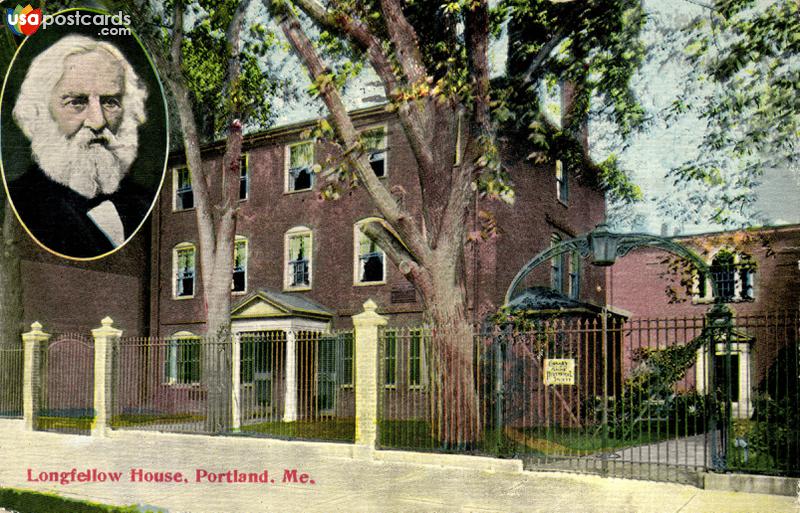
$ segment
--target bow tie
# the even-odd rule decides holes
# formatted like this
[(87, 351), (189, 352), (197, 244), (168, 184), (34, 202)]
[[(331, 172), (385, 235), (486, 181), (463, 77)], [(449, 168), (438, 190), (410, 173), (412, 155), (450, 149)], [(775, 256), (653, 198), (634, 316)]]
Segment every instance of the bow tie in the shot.
[(91, 199), (88, 199), (86, 203), (87, 210), (89, 210), (104, 202), (108, 200), (113, 202), (114, 198), (114, 194), (100, 194)]

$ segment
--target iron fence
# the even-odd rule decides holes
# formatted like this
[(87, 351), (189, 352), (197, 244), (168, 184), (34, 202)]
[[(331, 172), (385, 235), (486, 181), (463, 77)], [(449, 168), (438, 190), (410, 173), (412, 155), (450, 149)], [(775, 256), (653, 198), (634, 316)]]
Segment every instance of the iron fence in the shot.
[(353, 442), (355, 430), (354, 361), (355, 344), (352, 331), (329, 333), (310, 331), (294, 331), (272, 330), (240, 333), (238, 337), (241, 349), (240, 379), (239, 392), (236, 399), (241, 417), (241, 433), (253, 436), (268, 436), (284, 438)]
[[(800, 422), (797, 389), (800, 378), (797, 313), (731, 317), (727, 311), (714, 309), (707, 317), (629, 320), (608, 314), (569, 318), (535, 319), (476, 335), (456, 359), (448, 347), (437, 347), (437, 331), (426, 328), (383, 329), (380, 334), (379, 410), (380, 448), (465, 452), (523, 459), (527, 468), (589, 472), (622, 477), (697, 483), (699, 470), (740, 471), (785, 475), (800, 474)], [(454, 396), (462, 409), (444, 408), (446, 395)], [(462, 364), (472, 358), (468, 371)]]
[(344, 441), (353, 441), (355, 412), (353, 386), (355, 346), (351, 332), (325, 333), (310, 331), (261, 330), (242, 332), (223, 340), (187, 335), (161, 339), (145, 338), (121, 339), (115, 347), (112, 427), (116, 429), (136, 429), (191, 433), (222, 434)]
[(13, 418), (17, 418), (22, 417), (22, 394), (23, 372), (23, 351), (22, 347), (0, 347), (0, 417)]
[(192, 433), (205, 433), (211, 431), (206, 422), (208, 418), (208, 383), (201, 383), (202, 354), (208, 355), (229, 348), (230, 344), (195, 336), (177, 336), (169, 339), (149, 338), (123, 338), (115, 345), (113, 355), (113, 397), (110, 426), (115, 429), (137, 429)]

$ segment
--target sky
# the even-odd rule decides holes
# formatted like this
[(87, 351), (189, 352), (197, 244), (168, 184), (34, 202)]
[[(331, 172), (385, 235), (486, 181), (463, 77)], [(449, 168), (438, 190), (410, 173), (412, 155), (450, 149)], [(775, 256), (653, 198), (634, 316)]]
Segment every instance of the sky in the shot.
[[(617, 154), (620, 164), (631, 171), (632, 179), (641, 187), (645, 200), (632, 207), (638, 218), (635, 225), (623, 224), (620, 229), (662, 233), (665, 228), (668, 234), (709, 232), (729, 228), (707, 222), (694, 222), (690, 220), (677, 220), (689, 211), (680, 198), (687, 193), (686, 187), (676, 188), (665, 176), (669, 169), (678, 166), (687, 158), (698, 153), (697, 142), (702, 136), (705, 124), (696, 117), (684, 116), (670, 126), (657, 122), (632, 139), (623, 151), (614, 136), (615, 127), (599, 123), (590, 124), (590, 142), (593, 157), (600, 162), (612, 152)], [(652, 48), (656, 57), (647, 61), (634, 78), (632, 85), (645, 109), (653, 114), (669, 106), (680, 92), (686, 76), (686, 68), (681, 56), (682, 48), (658, 46), (665, 30), (677, 30), (703, 11), (695, 2), (684, 0), (643, 0), (649, 19), (642, 35), (645, 44)], [(740, 221), (748, 225), (770, 225), (800, 223), (800, 174), (799, 170), (773, 169), (768, 171), (761, 186), (756, 189), (758, 217), (749, 217)], [(305, 92), (309, 82), (297, 59), (285, 48), (273, 56), (272, 71), (293, 81), (295, 94), (275, 101), (277, 126), (325, 116), (326, 112), (320, 100), (310, 98)], [(366, 66), (364, 72), (345, 89), (345, 102), (351, 110), (380, 104), (386, 101), (381, 83), (370, 67)], [(493, 74), (502, 74), (506, 59), (507, 38), (503, 36), (492, 43), (490, 50)], [(665, 212), (657, 206), (666, 199), (672, 202), (670, 210)]]

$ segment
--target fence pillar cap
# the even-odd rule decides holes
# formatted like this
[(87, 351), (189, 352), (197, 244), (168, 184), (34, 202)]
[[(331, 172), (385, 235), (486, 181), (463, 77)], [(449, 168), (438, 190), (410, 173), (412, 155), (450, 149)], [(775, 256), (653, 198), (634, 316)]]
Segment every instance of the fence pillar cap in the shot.
[(355, 326), (365, 326), (369, 325), (382, 326), (387, 324), (387, 319), (376, 312), (378, 306), (372, 299), (368, 299), (363, 305), (364, 312), (354, 315), (352, 318)]
[(120, 336), (123, 331), (113, 327), (113, 318), (107, 316), (101, 320), (101, 327), (92, 330), (93, 337), (112, 336)]
[(50, 337), (50, 334), (46, 333), (42, 330), (43, 326), (38, 321), (34, 321), (31, 325), (31, 331), (23, 333), (23, 339), (41, 339)]

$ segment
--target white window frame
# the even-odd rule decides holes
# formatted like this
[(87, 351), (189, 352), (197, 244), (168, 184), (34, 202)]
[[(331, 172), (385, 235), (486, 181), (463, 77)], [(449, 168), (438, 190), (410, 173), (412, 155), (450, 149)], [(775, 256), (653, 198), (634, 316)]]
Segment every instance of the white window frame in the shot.
[(231, 285), (232, 294), (245, 294), (248, 289), (248, 282), (249, 250), (249, 242), (246, 237), (237, 235), (234, 242), (234, 270), (235, 272), (236, 250), (238, 245), (243, 245), (244, 259), (244, 286), (243, 290), (237, 291), (232, 288), (234, 287), (233, 278)]
[(383, 153), (384, 163), (383, 161), (384, 172), (382, 176), (378, 176), (379, 179), (387, 178), (389, 174), (388, 163), (389, 165), (389, 156), (388, 133), (389, 131), (388, 124), (381, 124), (379, 125), (373, 125), (360, 130), (360, 135), (363, 136), (368, 132), (382, 130), (383, 132)]
[[(249, 162), (249, 153), (243, 153), (240, 158), (240, 161), (244, 170), (244, 179), (243, 179), (240, 167), (240, 176), (239, 178), (240, 182), (239, 197), (239, 201), (245, 201), (250, 198), (251, 182), (251, 176)], [(245, 196), (241, 198), (241, 183), (243, 180), (245, 183)]]
[[(739, 379), (738, 392), (739, 401), (730, 403), (733, 415), (737, 418), (750, 418), (753, 413), (751, 382), (751, 359), (750, 342), (730, 342), (730, 355), (739, 357), (738, 374)], [(702, 395), (710, 388), (708, 380), (709, 356), (707, 348), (703, 347), (696, 352), (696, 370), (695, 379), (697, 392)], [(715, 355), (725, 355), (727, 343), (718, 341), (715, 345)]]
[(556, 187), (556, 196), (559, 202), (567, 206), (569, 202), (569, 186), (567, 173), (561, 160), (556, 160), (555, 165)]
[[(728, 303), (754, 301), (756, 297), (755, 276), (756, 269), (755, 264), (748, 274), (749, 287), (752, 291), (752, 295), (748, 297), (743, 296), (744, 292), (748, 288), (748, 284), (742, 282), (741, 275), (741, 268), (740, 264), (747, 262), (753, 262), (752, 258), (745, 254), (728, 247), (723, 247), (715, 251), (706, 262), (710, 271), (714, 261), (720, 253), (727, 252), (733, 255), (733, 275), (734, 285), (733, 296), (724, 301)], [(714, 293), (710, 276), (705, 276), (705, 294), (701, 296), (700, 293), (701, 289), (700, 282), (701, 274), (695, 270), (693, 275), (692, 298), (692, 303), (711, 303), (715, 301)]]
[[(566, 267), (568, 263), (567, 253), (563, 253), (550, 258), (550, 288), (563, 295), (564, 293), (565, 286), (569, 286), (564, 282), (570, 279)], [(557, 233), (551, 233), (551, 247), (563, 241), (563, 237)], [(558, 272), (559, 287), (556, 287), (556, 275)]]
[(362, 275), (362, 270), (360, 249), (361, 237), (367, 237), (361, 230), (360, 227), (368, 223), (377, 221), (382, 223), (382, 219), (378, 218), (366, 218), (355, 223), (353, 228), (354, 232), (354, 254), (353, 267), (354, 265), (353, 280), (354, 286), (369, 286), (386, 284), (387, 277), (386, 256), (385, 252), (378, 246), (377, 248), (381, 255), (382, 267), (382, 280), (378, 281), (364, 281), (361, 279)]
[[(313, 190), (316, 182), (316, 175), (313, 169), (316, 157), (316, 141), (312, 139), (292, 143), (285, 146), (284, 171), (284, 193), (288, 194), (305, 192)], [(312, 149), (312, 154), (310, 166), (311, 180), (310, 188), (296, 190), (290, 187), (291, 179), (290, 173), (291, 157), (292, 148), (304, 145), (306, 144), (310, 144)]]
[[(191, 211), (195, 209), (196, 201), (194, 201), (193, 179), (191, 172), (186, 164), (172, 168), (172, 182), (173, 186), (172, 199), (172, 206), (173, 212)], [(184, 169), (188, 171), (190, 182), (192, 182), (193, 206), (189, 208), (181, 208), (178, 204), (178, 178), (179, 172)]]
[[(195, 297), (198, 284), (197, 259), (197, 250), (195, 244), (188, 242), (181, 242), (173, 247), (172, 258), (172, 298), (178, 300), (191, 299)], [(178, 255), (180, 251), (185, 251), (190, 249), (194, 252), (193, 284), (191, 295), (178, 295), (177, 277), (178, 273)]]
[(202, 368), (202, 354), (197, 361), (198, 368), (198, 381), (192, 381), (182, 382), (178, 380), (178, 348), (181, 341), (192, 341), (200, 346), (200, 352), (202, 352), (202, 338), (194, 333), (187, 331), (179, 331), (170, 336), (167, 340), (165, 359), (165, 369), (164, 384), (179, 387), (183, 386), (188, 387), (200, 385)]
[[(313, 231), (309, 228), (305, 226), (298, 226), (290, 229), (285, 233), (284, 240), (284, 260), (283, 264), (284, 286), (284, 291), (298, 291), (311, 290), (313, 285), (313, 260), (314, 242)], [(291, 259), (290, 248), (290, 240), (294, 237), (308, 235), (308, 247), (307, 251), (308, 269), (308, 285), (295, 286), (291, 285), (291, 275), (289, 265)]]
[(567, 274), (568, 284), (568, 297), (572, 299), (578, 299), (580, 292), (581, 266), (580, 256), (577, 251), (572, 251), (568, 253), (568, 270)]

